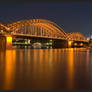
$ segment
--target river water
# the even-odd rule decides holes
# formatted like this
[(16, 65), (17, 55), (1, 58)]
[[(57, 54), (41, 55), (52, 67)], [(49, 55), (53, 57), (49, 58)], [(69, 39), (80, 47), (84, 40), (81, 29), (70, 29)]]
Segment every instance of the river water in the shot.
[(15, 49), (3, 51), (0, 51), (0, 90), (81, 90), (79, 89), (85, 90), (92, 89), (92, 53), (91, 49), (81, 48), (68, 48), (64, 49)]

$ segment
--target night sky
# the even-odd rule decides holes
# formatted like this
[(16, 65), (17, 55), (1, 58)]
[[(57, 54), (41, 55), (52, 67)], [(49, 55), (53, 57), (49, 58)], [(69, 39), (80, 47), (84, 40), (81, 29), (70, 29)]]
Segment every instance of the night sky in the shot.
[(82, 2), (69, 2), (71, 3), (65, 2), (38, 2), (40, 3), (36, 2), (8, 2), (4, 3), (6, 2), (1, 2), (0, 5), (0, 22), (3, 23), (7, 23), (13, 21), (25, 19), (30, 19), (37, 18), (48, 19), (56, 23), (61, 27), (63, 23), (64, 25), (64, 31), (67, 32), (81, 32), (88, 37), (88, 35), (89, 37), (92, 30), (92, 3)]

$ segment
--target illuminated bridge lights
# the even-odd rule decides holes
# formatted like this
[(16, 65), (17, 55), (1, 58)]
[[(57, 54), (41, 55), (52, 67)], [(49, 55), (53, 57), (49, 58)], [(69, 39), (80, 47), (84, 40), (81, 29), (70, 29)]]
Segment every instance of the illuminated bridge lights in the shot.
[(12, 48), (12, 37), (11, 36), (7, 36), (6, 39), (6, 48)]
[(74, 42), (74, 46), (77, 46), (79, 44), (75, 43)]
[(70, 49), (72, 45), (72, 41), (69, 40), (68, 43), (68, 47), (70, 47)]
[(6, 37), (7, 41), (7, 43), (11, 43), (12, 41), (12, 37)]
[(48, 36), (54, 38), (59, 38), (60, 37), (62, 39), (66, 39), (66, 34), (63, 30), (62, 28), (61, 28), (55, 23), (45, 19), (34, 19), (30, 20), (24, 20), (13, 22), (5, 25), (8, 27), (13, 31), (15, 32), (13, 33), (19, 34), (23, 33), (24, 34), (28, 34), (32, 35), (41, 36), (39, 37), (43, 36), (48, 38)]
[[(0, 27), (2, 27), (1, 31), (3, 29), (7, 29), (2, 31), (4, 31), (4, 33), (8, 34), (8, 33), (13, 36), (20, 36), (35, 37), (45, 38), (58, 39), (66, 40), (75, 41), (87, 41), (86, 37), (82, 34), (78, 32), (65, 33), (63, 29), (61, 28), (55, 23), (51, 21), (44, 19), (32, 19), (28, 20), (22, 20), (14, 22), (9, 23), (4, 25), (2, 24), (0, 24)], [(71, 42), (67, 43), (70, 45), (71, 45)]]
[(75, 41), (87, 41), (87, 39), (84, 35), (79, 32), (70, 32), (72, 33), (67, 33), (68, 38), (70, 38)]
[(83, 46), (83, 43), (80, 43), (80, 46)]

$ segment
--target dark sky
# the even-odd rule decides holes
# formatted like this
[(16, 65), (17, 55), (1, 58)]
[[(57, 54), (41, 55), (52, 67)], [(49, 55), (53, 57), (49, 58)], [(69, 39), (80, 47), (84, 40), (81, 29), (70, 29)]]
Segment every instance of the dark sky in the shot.
[(0, 5), (0, 21), (1, 23), (5, 23), (18, 20), (25, 19), (39, 18), (48, 19), (52, 21), (57, 23), (60, 27), (63, 23), (64, 25), (64, 31), (67, 32), (82, 32), (84, 35), (89, 36), (92, 30), (92, 3), (82, 2), (53, 2), (24, 2), (1, 2)]

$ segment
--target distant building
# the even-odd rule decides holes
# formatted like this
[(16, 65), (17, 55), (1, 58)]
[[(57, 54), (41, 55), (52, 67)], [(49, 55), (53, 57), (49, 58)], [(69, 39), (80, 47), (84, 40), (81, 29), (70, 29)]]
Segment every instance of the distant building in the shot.
[(92, 33), (90, 36), (89, 42), (89, 46), (92, 47)]

